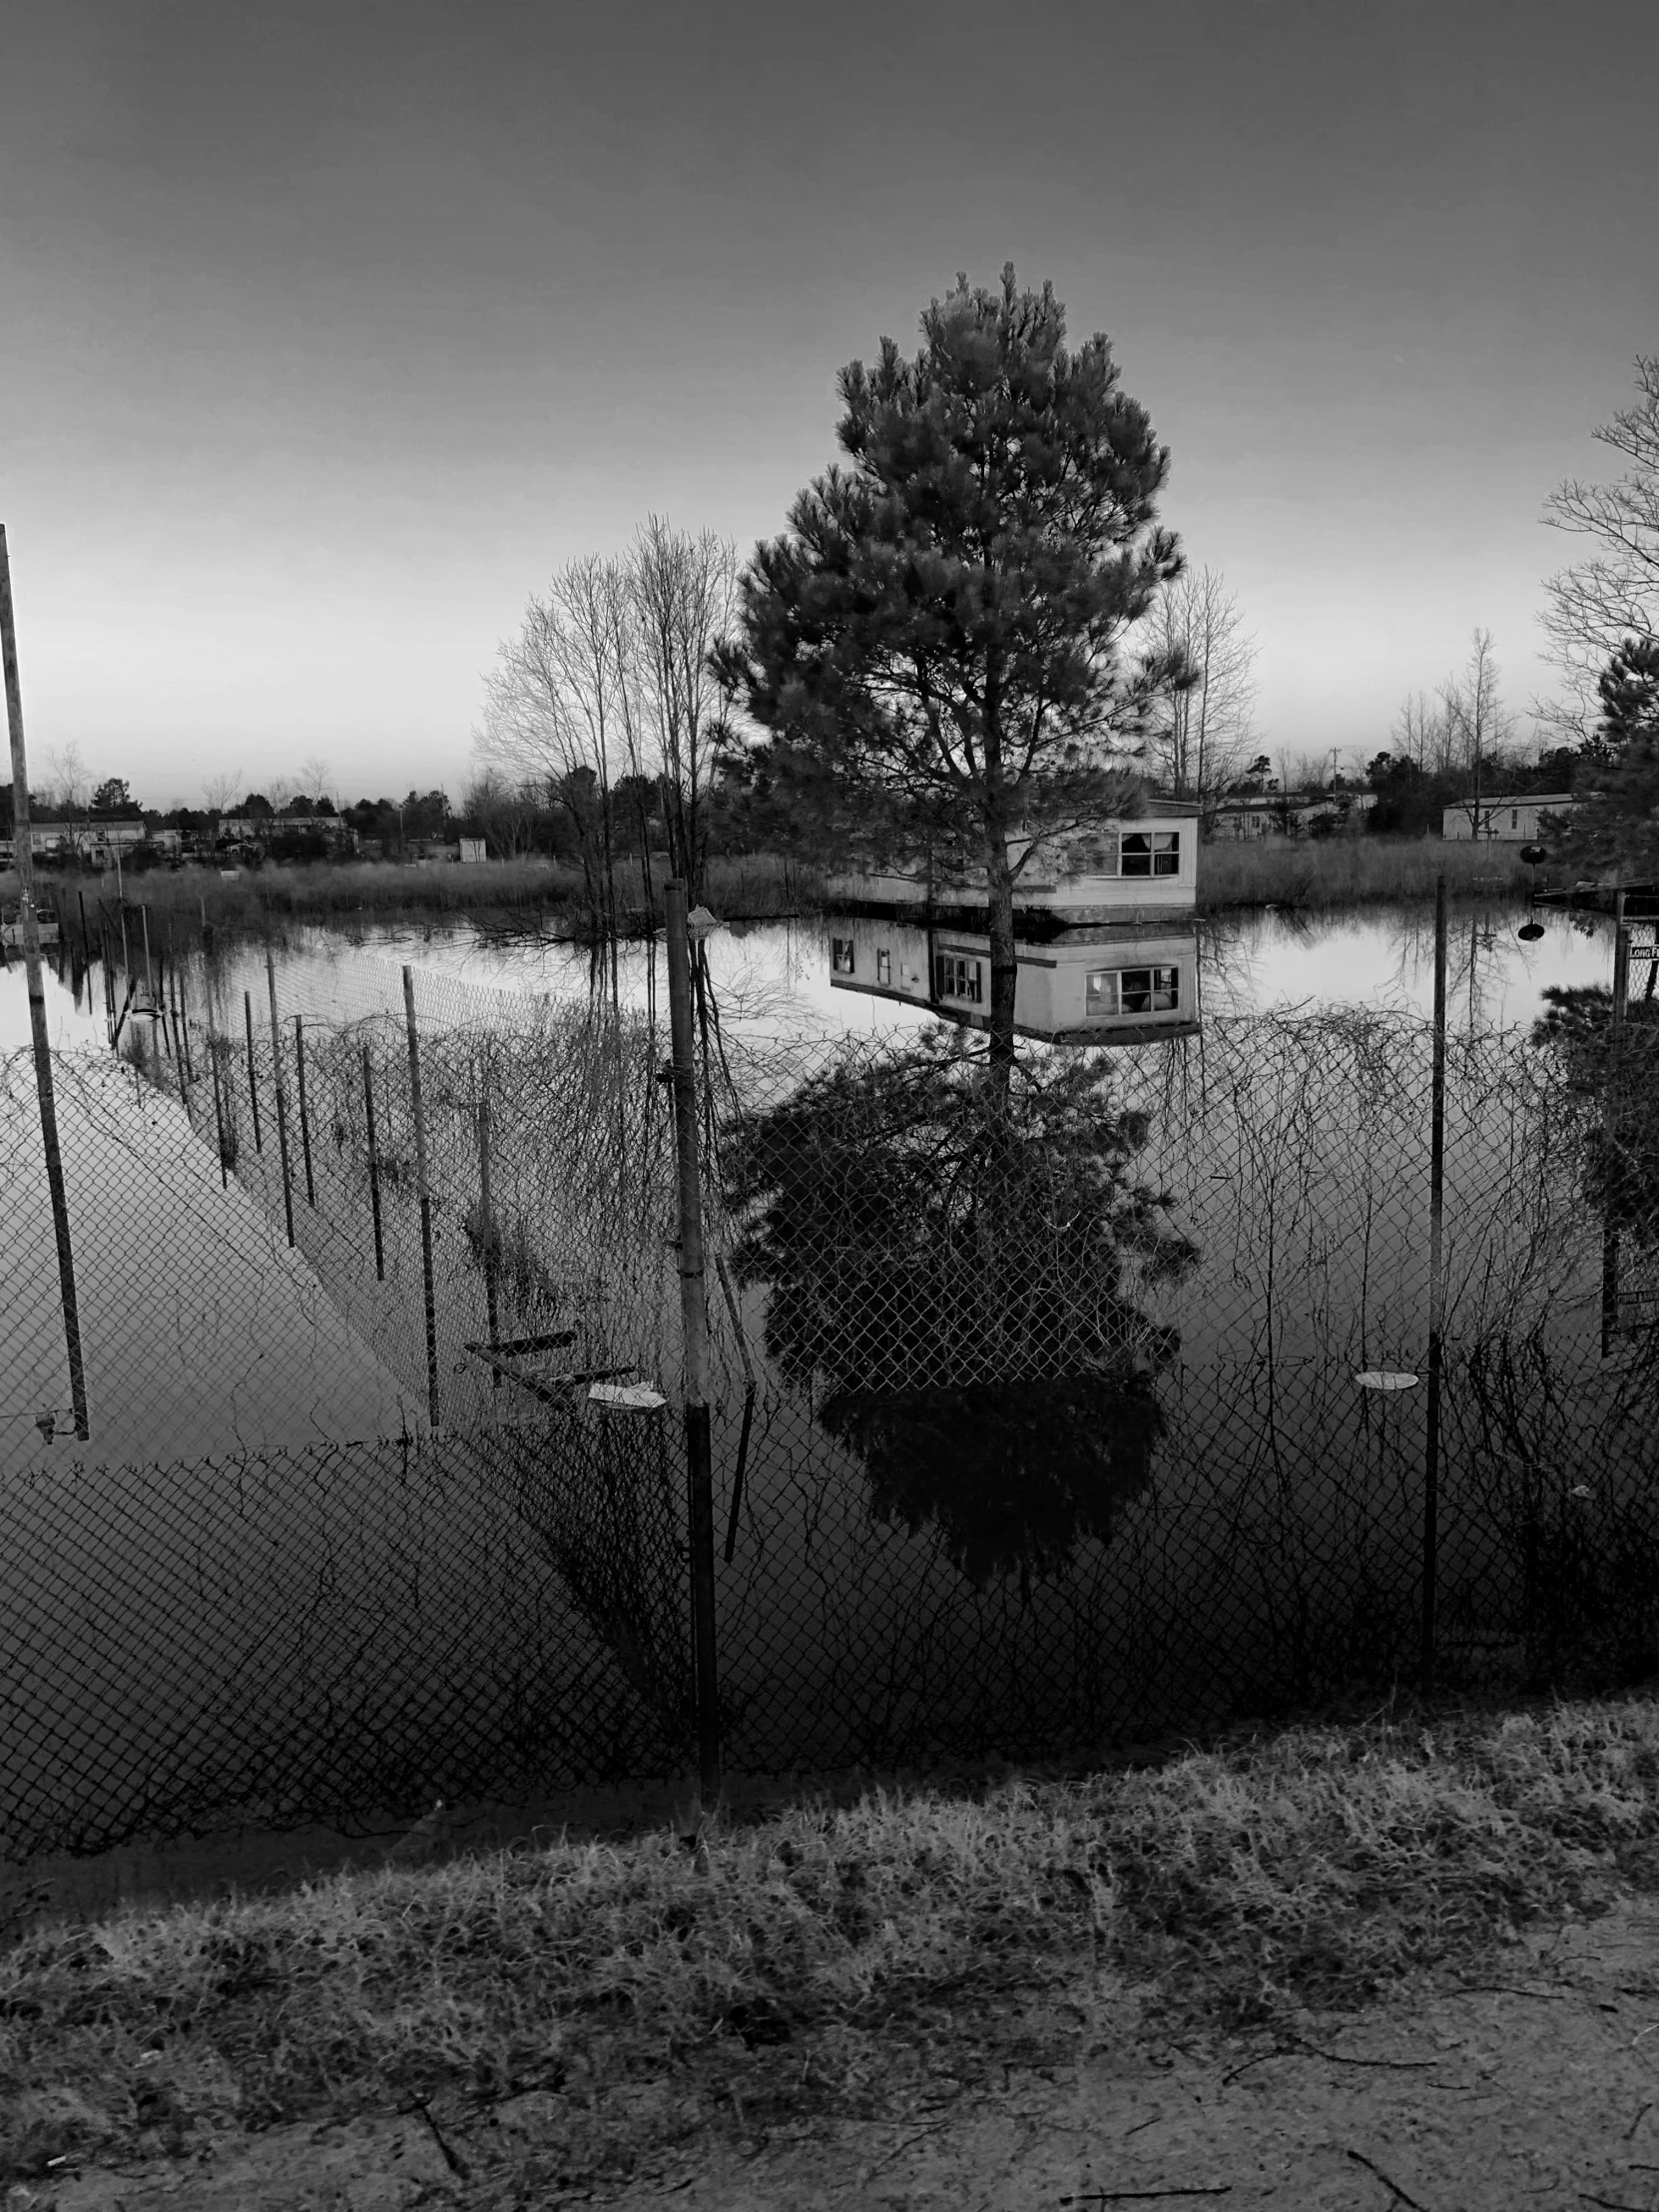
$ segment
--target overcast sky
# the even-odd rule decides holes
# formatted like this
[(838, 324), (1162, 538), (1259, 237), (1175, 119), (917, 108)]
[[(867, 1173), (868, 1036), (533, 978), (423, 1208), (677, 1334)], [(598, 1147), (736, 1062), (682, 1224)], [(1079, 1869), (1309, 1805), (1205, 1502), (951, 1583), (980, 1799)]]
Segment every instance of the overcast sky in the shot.
[(241, 768), (252, 786), (320, 753), (345, 797), (464, 783), (483, 672), (534, 587), (571, 555), (622, 546), (649, 511), (754, 544), (833, 452), (834, 370), (890, 333), (910, 345), (920, 307), (955, 276), (1053, 277), (1075, 335), (1103, 329), (1174, 456), (1167, 518), (1236, 588), (1262, 647), (1261, 720), (1268, 749), (1379, 748), (1402, 694), (1434, 683), (1489, 627), (1515, 704), (1542, 688), (1539, 581), (1564, 555), (1537, 515), (1559, 477), (1608, 472), (1588, 431), (1631, 397), (1633, 355), (1659, 349), (1659, 173), (1651, 127), (1659, 11), (1592, 0), (1148, 0), (1075, 4), (598, 5), (426, 0), (55, 0), (9, 11), (0, 58), (0, 515), (10, 535), (32, 758), (76, 741), (93, 772), (126, 774), (145, 801), (199, 800), (204, 777)]

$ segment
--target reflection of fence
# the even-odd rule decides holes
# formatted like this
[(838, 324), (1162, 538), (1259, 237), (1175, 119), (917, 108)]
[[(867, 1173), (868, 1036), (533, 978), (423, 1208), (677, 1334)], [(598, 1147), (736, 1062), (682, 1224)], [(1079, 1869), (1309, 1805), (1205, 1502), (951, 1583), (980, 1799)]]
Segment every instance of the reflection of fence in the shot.
[[(0, 1455), (12, 1539), (0, 1578), (10, 1716), (0, 1754), (0, 1838), (12, 1857), (255, 1809), (276, 1821), (678, 1766), (695, 1755), (672, 1113), (662, 1027), (594, 1005), (565, 1009), (357, 963), (326, 1008), (287, 1002), (276, 967), (258, 995), (227, 955), (134, 979), (111, 965), (66, 973), (121, 1050), (57, 1055), (59, 1121), (80, 1288), (91, 1439), (73, 1442), (29, 1069), (0, 1062), (0, 1205), (14, 1226), (15, 1313)], [(717, 1518), (732, 1555), (715, 1563), (725, 1759), (753, 1771), (994, 1750), (1031, 1755), (1413, 1676), (1421, 1595), (1425, 1391), (1365, 1389), (1361, 1374), (1425, 1372), (1431, 1031), (1402, 1018), (1329, 1014), (1213, 1022), (1203, 1035), (1123, 1052), (1027, 1047), (1004, 1079), (963, 1031), (767, 1045), (721, 1031), (710, 1007), (699, 1055), (708, 1236), (727, 1285), (709, 1300)], [(1659, 1168), (1652, 1112), (1659, 1024), (1635, 998), (1563, 1003), (1538, 1033), (1452, 1037), (1445, 1072), (1444, 1371), (1439, 1468), (1439, 1662), (1444, 1679), (1616, 1680), (1657, 1656)]]

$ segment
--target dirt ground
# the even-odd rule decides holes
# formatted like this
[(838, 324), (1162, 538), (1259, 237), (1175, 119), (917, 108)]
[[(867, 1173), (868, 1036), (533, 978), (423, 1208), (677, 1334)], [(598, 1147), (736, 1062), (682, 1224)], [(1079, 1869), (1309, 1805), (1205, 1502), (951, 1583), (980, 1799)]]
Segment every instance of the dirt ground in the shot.
[(462, 2100), (340, 2124), (237, 2132), (208, 2068), (158, 2084), (158, 2099), (175, 2113), (171, 2155), (14, 2186), (6, 2212), (411, 2212), (598, 2203), (625, 2212), (670, 2202), (685, 2212), (804, 2212), (821, 2207), (1015, 2212), (1134, 2203), (1270, 2205), (1306, 2212), (1488, 2212), (1592, 2206), (1659, 2212), (1659, 1903), (1523, 1939), (1464, 1983), (1397, 1995), (1359, 2014), (1315, 2016), (1228, 2040), (1162, 2039), (1132, 1989), (1080, 1990), (1079, 2004), (937, 2020), (936, 2032), (898, 2044), (867, 2033), (774, 2041), (757, 2021), (751, 2048), (730, 2035), (653, 2073), (569, 2079), (482, 2107)]

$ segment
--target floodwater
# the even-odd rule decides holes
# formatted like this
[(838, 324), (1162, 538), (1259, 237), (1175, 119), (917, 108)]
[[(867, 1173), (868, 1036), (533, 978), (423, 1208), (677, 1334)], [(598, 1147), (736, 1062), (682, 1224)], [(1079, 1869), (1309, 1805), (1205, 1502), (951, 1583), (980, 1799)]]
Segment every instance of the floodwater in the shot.
[[(734, 1538), (719, 1594), (733, 1755), (762, 1766), (1088, 1738), (1125, 1722), (1192, 1725), (1245, 1681), (1314, 1680), (1371, 1605), (1366, 1658), (1394, 1665), (1416, 1587), (1423, 1393), (1372, 1399), (1354, 1380), (1373, 1369), (1419, 1373), (1425, 1353), (1428, 1066), (1421, 1030), (1320, 1022), (1356, 1008), (1420, 1017), (1432, 1003), (1432, 916), (1375, 912), (1207, 919), (1196, 931), (1202, 1033), (1079, 1059), (1099, 1069), (1127, 1180), (1150, 1190), (1191, 1253), (1161, 1277), (1129, 1237), (1054, 1247), (1061, 1323), (1097, 1330), (1086, 1389), (1053, 1366), (978, 1393), (922, 1389), (895, 1415), (871, 1382), (956, 1327), (945, 1229), (869, 1206), (869, 1151), (825, 1121), (812, 1244), (780, 1251), (817, 1373), (805, 1373), (774, 1283), (756, 1274), (713, 1305), (717, 1513)], [(211, 1523), (218, 1452), (286, 1456), (318, 1441), (420, 1435), (435, 1383), (446, 1434), (510, 1426), (534, 1410), (477, 1363), (475, 1345), (576, 1321), (582, 1364), (626, 1360), (674, 1398), (680, 1381), (662, 1100), (643, 1059), (627, 1084), (657, 1151), (625, 1195), (606, 1184), (641, 1125), (603, 1126), (568, 1065), (590, 1047), (547, 1022), (604, 994), (586, 948), (468, 921), (447, 929), (300, 930), (271, 954), (285, 1055), (296, 1013), (309, 1025), (311, 1190), (289, 1127), (290, 1248), (271, 1087), (271, 985), (264, 948), (233, 945), (180, 971), (203, 1059), (188, 1112), (165, 1056), (151, 1084), (107, 1050), (100, 1001), (48, 984), (93, 1425), (88, 1443), (69, 1441), (55, 1251), (39, 1165), (21, 971), (0, 974), (0, 1045), (11, 1053), (0, 1133), (0, 1193), (16, 1247), (0, 1469), (101, 1572), (108, 1552), (75, 1524), (67, 1465), (183, 1461), (172, 1487)], [(1548, 911), (1540, 940), (1521, 942), (1522, 907), (1453, 914), (1449, 969), (1451, 1030), (1467, 1042), (1448, 1079), (1447, 1331), (1469, 1345), (1496, 1319), (1541, 1366), (1447, 1386), (1443, 1548), (1449, 1611), (1477, 1627), (1507, 1601), (1491, 1500), (1544, 1466), (1574, 1527), (1600, 1509), (1579, 1468), (1651, 1475), (1654, 1379), (1627, 1351), (1602, 1374), (1607, 1250), (1572, 1129), (1549, 1113), (1525, 1037), (1550, 987), (1606, 984), (1612, 957), (1607, 923)], [(541, 1451), (548, 1650), (583, 1651), (613, 1697), (618, 1669), (663, 1713), (684, 1702), (680, 1505), (660, 1468), (634, 1481), (628, 1443), (597, 1487)], [(792, 1079), (844, 1064), (855, 1107), (869, 1037), (922, 1051), (928, 1011), (831, 987), (828, 920), (723, 928), (706, 948), (725, 1035)], [(339, 1630), (335, 1549), (366, 1533), (336, 1494), (325, 1546), (319, 1516), (335, 1478), (319, 1460), (275, 1497), (262, 1541), (276, 1564), (290, 1524), (328, 1554), (326, 1576), (276, 1575), (244, 1635), (220, 1636), (224, 1671), (301, 1599)], [(510, 1518), (446, 1470), (423, 1500), (418, 1561), (507, 1543)], [(430, 1306), (414, 1190), (400, 967), (408, 963), (425, 1036), (433, 1186)], [(507, 1063), (514, 1088), (494, 1091), (493, 1221), (518, 1258), (491, 1313), (476, 1235), (483, 1174), (478, 1106)], [(197, 1570), (175, 1549), (108, 1635), (111, 1650), (143, 1652), (143, 1613)], [(379, 1265), (372, 1242), (359, 1039), (373, 1054), (382, 1165)], [(662, 949), (629, 944), (616, 955), (621, 1002), (663, 1011)], [(237, 1170), (224, 1188), (205, 1070), (216, 1032)], [(918, 1318), (895, 1286), (938, 1261), (946, 1305)], [(743, 1503), (734, 1496), (748, 1362), (758, 1387)], [(369, 1528), (349, 1586), (366, 1603), (387, 1545)], [(142, 1736), (178, 1695), (159, 1688), (120, 1707)], [(1280, 1033), (1225, 1019), (1296, 1008), (1311, 1018)], [(123, 1492), (122, 1544), (145, 1522), (144, 1497)], [(672, 1424), (638, 1423), (641, 1468)], [(250, 1059), (267, 1115), (256, 1146)], [(238, 1546), (216, 1530), (222, 1582)]]
[[(1320, 917), (1279, 911), (1201, 918), (1196, 927), (1201, 1011), (1205, 1017), (1305, 1008), (1361, 1007), (1429, 1015), (1433, 996), (1433, 924), (1431, 910), (1357, 909)], [(401, 1008), (400, 964), (413, 965), (434, 1018), (442, 1019), (444, 983), (568, 1002), (586, 997), (601, 979), (599, 962), (588, 948), (542, 933), (533, 924), (460, 922), (445, 928), (387, 926), (349, 935), (319, 928), (295, 932), (276, 954), (280, 1004), (316, 1019), (347, 1019)], [(863, 999), (830, 986), (829, 918), (733, 923), (706, 940), (709, 968), (724, 1025), (735, 1032), (806, 1036), (911, 1027), (924, 1017), (887, 1001)], [(1613, 929), (1605, 917), (1539, 909), (1543, 938), (1528, 944), (1517, 936), (1529, 913), (1522, 904), (1453, 910), (1448, 941), (1448, 1002), (1453, 1025), (1482, 1030), (1529, 1024), (1542, 1011), (1545, 988), (1609, 984)], [(256, 1024), (269, 1020), (264, 950), (248, 946), (215, 965), (220, 1018), (234, 1027), (244, 1021), (243, 992), (249, 992)], [(641, 1009), (663, 1000), (666, 989), (661, 948), (631, 942), (617, 954), (617, 983), (623, 1004)]]

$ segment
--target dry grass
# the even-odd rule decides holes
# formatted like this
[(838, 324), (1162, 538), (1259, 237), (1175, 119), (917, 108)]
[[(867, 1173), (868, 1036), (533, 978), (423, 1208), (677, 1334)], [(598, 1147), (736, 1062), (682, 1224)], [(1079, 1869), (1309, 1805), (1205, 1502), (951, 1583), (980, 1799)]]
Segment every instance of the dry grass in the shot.
[(1452, 897), (1525, 895), (1531, 871), (1518, 859), (1518, 846), (1411, 837), (1361, 836), (1312, 840), (1215, 841), (1202, 846), (1199, 857), (1197, 901), (1200, 911), (1271, 904), (1304, 908), (1331, 908), (1378, 902), (1407, 903), (1433, 899), (1437, 874), (1445, 873)]
[[(214, 865), (128, 872), (124, 886), (129, 903), (148, 905), (164, 929), (171, 920), (176, 934), (194, 936), (203, 921), (223, 932), (264, 933), (274, 922), (392, 921), (407, 915), (452, 915), (525, 909), (559, 909), (562, 925), (579, 934), (583, 885), (579, 868), (526, 859), (475, 866), (442, 862), (404, 865), (383, 861), (273, 863), (227, 876)], [(703, 894), (726, 919), (759, 919), (817, 909), (823, 902), (823, 872), (783, 857), (762, 854), (710, 860)], [(45, 870), (36, 880), (42, 906), (58, 901), (70, 931), (78, 930), (79, 897), (96, 925), (98, 898), (114, 907), (116, 886), (113, 869), (100, 876)], [(623, 908), (642, 902), (637, 863), (618, 863), (617, 882)], [(0, 871), (0, 904), (16, 898), (19, 884), (14, 871)]]
[(43, 2172), (46, 2159), (142, 2145), (156, 2075), (213, 2082), (240, 2126), (457, 2093), (488, 2101), (607, 2067), (666, 2073), (696, 2053), (861, 2030), (897, 2047), (945, 2019), (982, 2023), (1000, 2004), (1150, 1981), (1182, 2018), (1237, 2025), (1313, 2003), (1353, 2003), (1413, 1973), (1467, 1964), (1526, 1922), (1603, 1909), (1644, 1874), (1659, 1846), (1659, 1703), (1639, 1699), (1505, 1716), (1304, 1729), (1178, 1758), (1152, 1771), (1004, 1782), (977, 1799), (920, 1791), (871, 1796), (844, 1810), (804, 1803), (752, 1828), (716, 1830), (696, 1853), (670, 1832), (321, 1881), (294, 1894), (124, 1915), (84, 1929), (35, 1930), (0, 1959), (0, 2061), (16, 2112), (8, 2173)]

